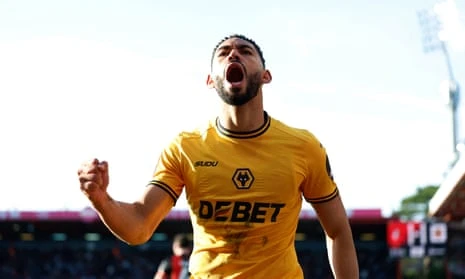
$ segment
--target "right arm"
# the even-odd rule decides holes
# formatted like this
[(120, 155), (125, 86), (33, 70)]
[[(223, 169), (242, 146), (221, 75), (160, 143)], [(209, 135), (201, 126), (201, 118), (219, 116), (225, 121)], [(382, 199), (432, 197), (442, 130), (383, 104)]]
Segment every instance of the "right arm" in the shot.
[(115, 200), (108, 194), (107, 189), (109, 180), (108, 171), (108, 166), (106, 162), (99, 162), (96, 158), (90, 162), (84, 163), (78, 171), (78, 174), (81, 186), (81, 190), (87, 197), (103, 222), (114, 235), (123, 241), (131, 245), (138, 245), (144, 243), (149, 240), (155, 230), (174, 205), (172, 197), (159, 187), (155, 186), (147, 186), (141, 197), (137, 201), (130, 203)]

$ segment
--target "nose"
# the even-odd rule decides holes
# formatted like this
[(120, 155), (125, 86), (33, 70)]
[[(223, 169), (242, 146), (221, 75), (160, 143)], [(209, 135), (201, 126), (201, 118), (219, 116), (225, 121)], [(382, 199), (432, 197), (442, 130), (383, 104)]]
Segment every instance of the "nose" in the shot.
[(239, 61), (239, 53), (237, 49), (236, 48), (232, 48), (228, 56), (228, 61)]

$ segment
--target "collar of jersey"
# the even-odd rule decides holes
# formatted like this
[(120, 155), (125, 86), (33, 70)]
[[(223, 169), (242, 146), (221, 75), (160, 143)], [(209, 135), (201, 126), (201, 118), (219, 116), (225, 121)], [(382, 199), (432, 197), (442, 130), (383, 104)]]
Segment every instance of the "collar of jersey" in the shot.
[(257, 137), (265, 133), (270, 126), (271, 122), (271, 118), (268, 115), (266, 111), (264, 111), (264, 118), (265, 120), (263, 124), (257, 129), (250, 131), (241, 132), (237, 132), (230, 130), (227, 129), (222, 126), (219, 120), (219, 118), (216, 119), (216, 127), (218, 132), (223, 135), (232, 138), (237, 138), (244, 139)]

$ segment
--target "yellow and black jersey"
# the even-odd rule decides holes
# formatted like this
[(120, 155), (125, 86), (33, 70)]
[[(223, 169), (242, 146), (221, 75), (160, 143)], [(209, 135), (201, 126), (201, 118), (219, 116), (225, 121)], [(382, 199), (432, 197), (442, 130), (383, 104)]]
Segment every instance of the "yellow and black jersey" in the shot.
[(193, 278), (304, 278), (294, 247), (295, 235), (303, 198), (312, 203), (328, 202), (339, 194), (332, 177), (329, 162), (325, 150), (318, 140), (308, 131), (290, 127), (277, 120), (270, 117), (265, 113), (265, 122), (259, 129), (245, 133), (233, 132), (222, 127), (218, 119), (210, 121), (207, 127), (190, 132), (181, 133), (162, 153), (150, 184), (160, 187), (170, 194), (175, 203), (184, 188), (188, 202), (194, 233), (194, 249), (191, 257), (190, 268)]

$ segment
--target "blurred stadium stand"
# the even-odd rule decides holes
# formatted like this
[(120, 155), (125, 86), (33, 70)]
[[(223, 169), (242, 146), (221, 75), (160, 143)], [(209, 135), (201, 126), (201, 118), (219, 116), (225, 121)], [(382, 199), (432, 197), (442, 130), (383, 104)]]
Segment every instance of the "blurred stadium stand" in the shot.
[[(166, 219), (162, 222), (150, 241), (145, 244), (137, 246), (129, 246), (115, 238), (100, 221), (92, 208), (81, 211), (19, 212), (0, 212), (0, 278), (146, 278), (152, 278), (161, 259), (171, 253), (171, 239), (178, 232), (192, 233), (192, 230), (187, 211), (172, 211)], [(386, 226), (388, 219), (382, 217), (381, 210), (349, 210), (348, 212), (356, 243), (362, 278), (395, 278), (397, 264), (395, 260), (389, 258), (386, 242)], [(331, 278), (325, 247), (323, 231), (319, 224), (313, 211), (302, 211), (296, 235), (296, 248), (306, 278)]]

